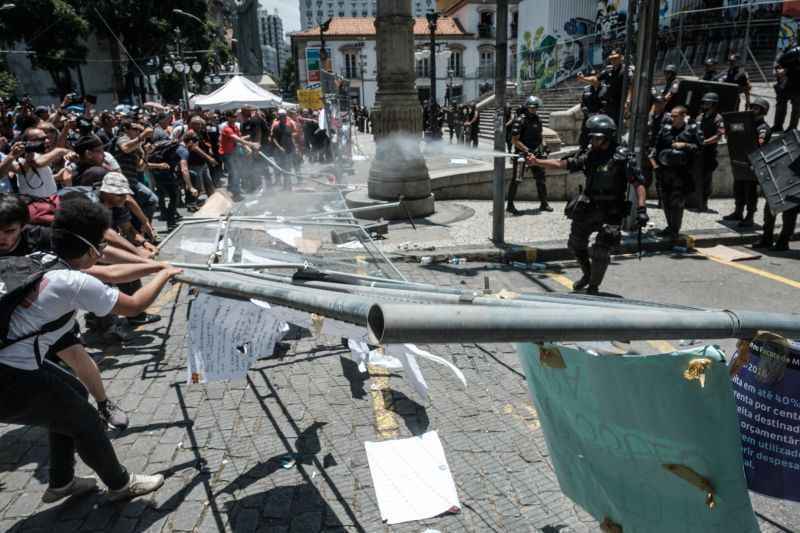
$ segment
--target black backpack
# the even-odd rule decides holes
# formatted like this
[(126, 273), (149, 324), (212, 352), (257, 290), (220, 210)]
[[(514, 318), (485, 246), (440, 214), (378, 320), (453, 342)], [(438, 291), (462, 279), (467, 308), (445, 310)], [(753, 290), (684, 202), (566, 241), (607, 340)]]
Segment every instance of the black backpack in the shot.
[[(74, 310), (44, 325), (39, 329), (16, 338), (9, 338), (10, 320), (14, 311), (36, 288), (45, 273), (54, 270), (67, 268), (62, 262), (52, 255), (40, 254), (34, 254), (29, 256), (15, 257), (0, 257), (0, 350), (21, 341), (36, 337), (59, 329), (66, 325), (75, 315)], [(37, 341), (33, 345), (37, 362), (41, 366), (42, 360)]]
[(172, 140), (166, 139), (157, 142), (153, 145), (153, 149), (148, 158), (148, 161), (152, 163), (168, 163), (173, 169), (176, 165), (177, 151), (181, 143), (177, 140)]

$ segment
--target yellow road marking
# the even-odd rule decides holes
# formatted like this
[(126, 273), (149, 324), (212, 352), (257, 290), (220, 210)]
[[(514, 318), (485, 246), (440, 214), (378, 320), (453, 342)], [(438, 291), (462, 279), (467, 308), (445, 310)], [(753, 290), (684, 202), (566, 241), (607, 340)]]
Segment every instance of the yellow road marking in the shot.
[(565, 287), (570, 290), (573, 290), (573, 284), (572, 280), (561, 274), (550, 272), (544, 272), (549, 278)]
[(784, 284), (797, 289), (800, 289), (800, 282), (766, 271), (747, 265), (729, 261), (726, 261), (703, 253), (702, 249), (698, 249), (696, 251), (708, 259), (720, 264), (734, 268), (780, 283)]
[(666, 341), (658, 340), (650, 340), (646, 342), (660, 353), (671, 353), (676, 351), (675, 347), (670, 343)]
[(391, 390), (389, 386), (389, 371), (383, 368), (373, 365), (368, 365), (368, 369), (371, 379), (370, 394), (372, 402), (373, 413), (375, 417), (375, 427), (378, 434), (382, 439), (391, 439), (399, 436), (399, 425), (391, 408)]

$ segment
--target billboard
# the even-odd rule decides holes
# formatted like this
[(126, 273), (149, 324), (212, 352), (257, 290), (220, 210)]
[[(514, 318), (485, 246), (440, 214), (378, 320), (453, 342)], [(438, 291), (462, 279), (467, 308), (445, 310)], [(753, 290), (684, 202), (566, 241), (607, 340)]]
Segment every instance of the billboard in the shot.
[[(319, 47), (308, 47), (306, 50), (306, 55), (307, 83), (312, 84), (319, 84), (321, 80), (321, 76), (320, 72), (321, 68), (320, 49)], [(324, 66), (326, 71), (332, 71), (331, 60), (331, 48), (326, 48), (326, 52), (327, 58)]]

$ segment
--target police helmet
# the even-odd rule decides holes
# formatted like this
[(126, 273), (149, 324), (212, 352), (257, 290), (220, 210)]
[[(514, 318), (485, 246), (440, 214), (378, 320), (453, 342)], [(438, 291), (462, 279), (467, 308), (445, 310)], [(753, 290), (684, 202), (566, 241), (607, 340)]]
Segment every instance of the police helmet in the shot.
[(525, 108), (526, 107), (534, 107), (538, 108), (542, 106), (542, 101), (539, 97), (533, 96), (529, 96), (526, 100)]
[(800, 65), (800, 44), (787, 49), (781, 53), (778, 59), (778, 63), (786, 69), (788, 70), (793, 69), (797, 69)]
[(705, 65), (708, 67), (712, 67), (717, 65), (717, 60), (711, 57), (708, 57), (705, 61)]
[(752, 101), (750, 105), (751, 109), (755, 107), (760, 107), (764, 116), (769, 112), (770, 106), (769, 102), (765, 98), (761, 97), (755, 97)]
[(720, 100), (718, 94), (714, 92), (709, 92), (704, 94), (701, 101), (703, 103), (719, 104)]
[(617, 127), (613, 119), (606, 115), (602, 114), (598, 114), (589, 118), (586, 123), (589, 137), (601, 137), (607, 139), (613, 139), (616, 135)]
[(674, 74), (678, 73), (677, 72), (677, 67), (673, 64), (668, 64), (663, 69), (665, 73), (669, 73), (670, 72)]

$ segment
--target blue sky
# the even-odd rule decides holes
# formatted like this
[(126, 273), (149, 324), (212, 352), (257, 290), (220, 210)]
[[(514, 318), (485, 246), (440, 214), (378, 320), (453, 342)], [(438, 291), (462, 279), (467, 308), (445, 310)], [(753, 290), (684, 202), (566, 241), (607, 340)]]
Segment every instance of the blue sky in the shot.
[(283, 21), (285, 32), (296, 31), (300, 29), (300, 21), (299, 4), (298, 0), (260, 0), (261, 7), (269, 10), (272, 14), (276, 8)]

